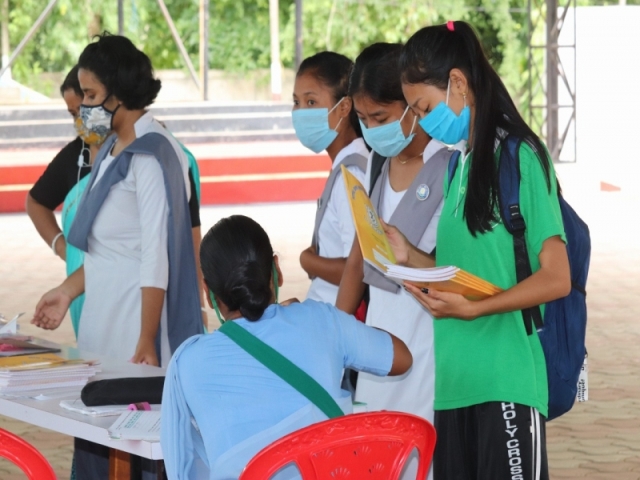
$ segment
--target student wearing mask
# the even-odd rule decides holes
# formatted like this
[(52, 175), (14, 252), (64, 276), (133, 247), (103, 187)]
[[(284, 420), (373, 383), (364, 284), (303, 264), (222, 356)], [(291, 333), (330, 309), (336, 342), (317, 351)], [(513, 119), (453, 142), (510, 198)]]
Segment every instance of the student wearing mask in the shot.
[[(402, 48), (400, 44), (377, 43), (368, 47), (357, 57), (351, 79), (350, 92), (362, 127), (364, 138), (373, 150), (367, 168), (366, 189), (373, 183), (370, 197), (382, 221), (397, 226), (417, 247), (430, 252), (435, 249), (437, 225), (442, 207), (442, 188), (443, 178), (451, 152), (440, 142), (432, 140), (417, 124), (418, 119), (404, 99), (396, 65)], [(367, 403), (369, 410), (395, 410), (416, 414), (432, 422), (434, 382), (433, 323), (427, 311), (407, 292), (363, 261), (359, 243), (355, 241), (349, 257), (338, 295), (337, 307), (349, 313), (355, 310), (368, 283), (370, 299), (366, 320), (367, 325), (384, 329), (402, 339), (412, 352), (414, 363), (409, 372), (402, 376), (390, 378), (376, 378), (366, 374), (359, 375), (356, 392), (356, 400)], [(380, 159), (384, 161), (377, 169), (372, 165)], [(370, 177), (379, 173), (372, 183)]]
[(331, 172), (319, 200), (311, 246), (300, 254), (300, 264), (312, 281), (307, 297), (314, 300), (335, 304), (339, 284), (355, 234), (355, 230), (342, 178), (341, 169), (342, 164), (362, 182), (364, 178), (368, 154), (348, 90), (349, 76), (354, 63), (343, 55), (325, 51), (305, 59), (300, 66), (295, 79), (292, 118), (295, 131), (302, 144), (316, 153), (326, 150), (332, 162)]
[[(465, 142), (464, 152), (451, 179), (445, 181), (445, 202), (438, 229), (436, 257), (429, 255), (428, 250), (411, 244), (394, 228), (388, 227), (387, 232), (399, 262), (416, 267), (455, 265), (502, 287), (505, 291), (481, 301), (469, 301), (460, 295), (432, 290), (424, 292), (407, 284), (408, 289), (435, 317), (436, 384), (435, 421), (438, 437), (434, 461), (435, 480), (548, 479), (544, 421), (547, 410), (548, 395), (545, 359), (535, 327), (528, 335), (521, 311), (566, 296), (571, 287), (563, 224), (558, 199), (555, 172), (547, 151), (540, 139), (524, 122), (502, 82), (487, 60), (477, 37), (468, 23), (457, 21), (424, 28), (412, 36), (403, 49), (400, 66), (405, 97), (412, 110), (420, 117), (420, 125), (429, 135), (446, 143)], [(508, 135), (519, 137), (520, 208), (526, 224), (525, 238), (534, 275), (517, 284), (512, 237), (502, 223), (498, 207), (498, 161), (503, 142)]]
[[(83, 97), (78, 78), (78, 67), (74, 66), (69, 72), (60, 87), (60, 92), (73, 119), (77, 137), (63, 148), (50, 163), (28, 194), (26, 204), (26, 211), (39, 234), (56, 255), (65, 261), (67, 275), (72, 275), (83, 263), (85, 253), (66, 242), (80, 200), (86, 187), (94, 160), (106, 136), (86, 130), (79, 115)], [(194, 243), (197, 252), (201, 237), (199, 211), (199, 184), (198, 165), (189, 151), (182, 144), (181, 146), (189, 158), (189, 176), (192, 195), (189, 204)], [(71, 302), (69, 311), (74, 331), (77, 339), (80, 318), (85, 295), (81, 295)], [(62, 204), (61, 227), (57, 222), (54, 211)]]
[[(351, 396), (340, 387), (343, 368), (350, 367), (382, 376), (403, 374), (411, 365), (411, 354), (404, 343), (389, 333), (368, 327), (331, 305), (307, 299), (301, 303), (288, 301), (278, 305), (278, 290), (283, 284), (282, 272), (266, 232), (253, 219), (237, 215), (219, 220), (204, 237), (200, 254), (205, 284), (209, 291), (211, 305), (216, 311), (223, 326), (213, 334), (196, 336), (186, 341), (176, 352), (168, 368), (163, 395), (161, 440), (168, 477), (173, 480), (219, 480), (237, 478), (250, 459), (265, 446), (291, 432), (328, 418), (319, 405), (302, 394), (234, 340), (233, 328), (259, 343), (263, 343), (285, 357), (313, 379), (329, 398), (338, 415), (352, 411)], [(296, 467), (288, 467), (276, 474), (273, 479), (300, 478)]]
[[(78, 336), (78, 346), (83, 350), (126, 361), (156, 365), (167, 365), (173, 352), (186, 339), (203, 331), (195, 258), (188, 204), (190, 193), (187, 158), (178, 144), (147, 110), (160, 91), (160, 81), (154, 78), (151, 60), (125, 37), (105, 34), (86, 47), (79, 59), (78, 79), (85, 97), (79, 114), (87, 131), (104, 136), (113, 131), (101, 148), (66, 241), (85, 252), (85, 263), (58, 287), (45, 294), (38, 304), (32, 323), (42, 328), (53, 329), (59, 326), (72, 300), (84, 292), (85, 298)], [(108, 478), (108, 449), (76, 440), (77, 476), (79, 480)]]

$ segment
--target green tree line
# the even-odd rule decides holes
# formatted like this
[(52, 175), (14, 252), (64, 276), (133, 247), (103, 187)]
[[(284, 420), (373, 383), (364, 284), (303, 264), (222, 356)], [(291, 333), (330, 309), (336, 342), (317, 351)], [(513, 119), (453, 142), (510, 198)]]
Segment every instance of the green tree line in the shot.
[[(335, 50), (353, 58), (366, 46), (377, 41), (403, 42), (419, 28), (451, 19), (468, 20), (478, 31), (491, 61), (515, 96), (520, 97), (526, 87), (528, 25), (525, 0), (303, 0), (304, 56), (326, 49)], [(84, 47), (94, 35), (103, 31), (117, 32), (117, 0), (59, 0), (54, 9), (13, 66), (13, 77), (20, 82), (33, 87), (34, 74), (44, 72), (65, 72), (73, 65)], [(240, 72), (269, 67), (269, 0), (210, 0), (209, 57), (210, 68)], [(156, 0), (124, 0), (125, 35), (150, 56), (156, 69), (183, 69), (184, 65)], [(199, 0), (164, 0), (192, 60), (198, 66), (199, 30)], [(9, 0), (9, 42), (14, 49), (48, 2), (44, 0)], [(295, 0), (280, 0), (280, 32), (282, 61), (285, 67), (293, 67), (295, 46)]]

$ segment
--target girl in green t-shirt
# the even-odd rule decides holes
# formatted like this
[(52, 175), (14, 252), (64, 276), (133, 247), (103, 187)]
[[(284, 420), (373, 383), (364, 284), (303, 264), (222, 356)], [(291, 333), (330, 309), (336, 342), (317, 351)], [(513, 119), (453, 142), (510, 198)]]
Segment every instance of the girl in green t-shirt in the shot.
[[(521, 313), (524, 308), (541, 305), (567, 295), (571, 286), (562, 219), (560, 214), (554, 170), (544, 145), (519, 114), (503, 83), (488, 62), (477, 36), (467, 23), (457, 21), (424, 28), (414, 34), (403, 48), (400, 63), (403, 92), (408, 104), (420, 119), (420, 125), (431, 137), (450, 145), (466, 140), (466, 146), (451, 182), (445, 181), (445, 200), (437, 236), (437, 259), (412, 246), (394, 227), (385, 227), (398, 262), (414, 267), (456, 265), (503, 288), (502, 293), (480, 301), (470, 301), (460, 295), (406, 286), (407, 290), (437, 319), (434, 326), (436, 362), (435, 417), (438, 440), (434, 461), (434, 480), (529, 479), (548, 479), (544, 431), (548, 397), (545, 361), (537, 334), (527, 335)], [(509, 133), (523, 140), (519, 153), (521, 174), (521, 210), (527, 225), (526, 240), (534, 274), (517, 284), (512, 238), (500, 220), (497, 193), (499, 181), (497, 167), (501, 142)]]

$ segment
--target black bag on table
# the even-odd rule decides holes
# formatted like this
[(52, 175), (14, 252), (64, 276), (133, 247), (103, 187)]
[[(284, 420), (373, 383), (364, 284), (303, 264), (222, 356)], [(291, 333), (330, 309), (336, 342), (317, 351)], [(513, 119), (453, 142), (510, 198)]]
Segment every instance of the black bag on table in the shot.
[(81, 400), (87, 406), (122, 405), (127, 405), (133, 403), (147, 402), (150, 404), (160, 404), (162, 399), (162, 394), (165, 376), (159, 376), (157, 377), (140, 377), (109, 379), (90, 382), (81, 390)]

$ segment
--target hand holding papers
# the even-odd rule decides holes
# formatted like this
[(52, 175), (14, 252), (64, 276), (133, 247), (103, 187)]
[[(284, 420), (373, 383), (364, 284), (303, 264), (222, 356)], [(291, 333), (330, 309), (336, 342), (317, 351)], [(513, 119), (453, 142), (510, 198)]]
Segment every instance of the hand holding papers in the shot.
[(480, 300), (496, 294), (502, 291), (500, 288), (482, 279), (456, 267), (452, 266), (418, 269), (396, 265), (389, 265), (385, 276), (395, 280), (406, 281), (420, 288), (432, 288), (436, 290), (460, 294), (471, 300)]
[(471, 300), (479, 300), (503, 291), (498, 287), (455, 266), (428, 268), (414, 268), (397, 265), (396, 260), (379, 218), (362, 184), (342, 165), (342, 173), (359, 243), (364, 260), (393, 280), (400, 284), (406, 281), (421, 288), (432, 288), (436, 290), (461, 294)]

